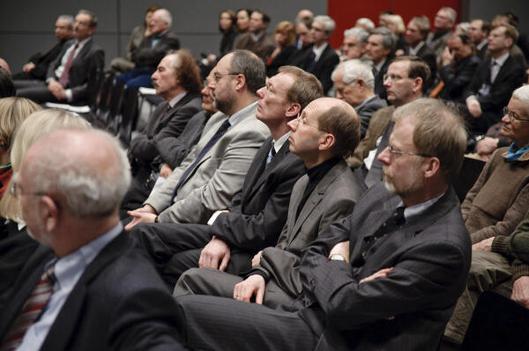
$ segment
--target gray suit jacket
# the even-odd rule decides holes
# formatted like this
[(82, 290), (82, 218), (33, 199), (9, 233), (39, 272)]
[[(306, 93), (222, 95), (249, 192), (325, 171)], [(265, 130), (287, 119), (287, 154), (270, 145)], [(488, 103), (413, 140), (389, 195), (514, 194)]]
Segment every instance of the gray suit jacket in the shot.
[(361, 138), (363, 139), (369, 126), (369, 123), (372, 115), (378, 110), (382, 108), (387, 106), (386, 101), (380, 98), (376, 95), (371, 98), (369, 98), (356, 107), (355, 109), (360, 118), (361, 126)]
[(281, 289), (294, 298), (300, 295), (302, 291), (302, 287), (297, 268), (302, 255), (311, 242), (333, 222), (350, 214), (363, 191), (356, 185), (352, 172), (345, 162), (341, 161), (332, 168), (320, 181), (308, 198), (296, 220), (296, 214), (305, 190), (309, 180), (307, 174), (299, 179), (294, 186), (291, 197), (287, 220), (276, 246), (265, 248), (262, 253), (260, 266), (256, 269), (268, 280), (272, 278)]
[(232, 126), (228, 130), (205, 155), (194, 169), (185, 182), (179, 189), (173, 203), (174, 190), (182, 174), (193, 162), (202, 149), (228, 117), (220, 112), (212, 116), (204, 128), (201, 138), (179, 167), (175, 169), (160, 188), (152, 192), (145, 203), (150, 205), (159, 213), (159, 222), (194, 223), (205, 223), (214, 211), (228, 208), (234, 195), (241, 190), (245, 176), (256, 152), (270, 133), (266, 125), (255, 118), (256, 103), (246, 113), (238, 123)]

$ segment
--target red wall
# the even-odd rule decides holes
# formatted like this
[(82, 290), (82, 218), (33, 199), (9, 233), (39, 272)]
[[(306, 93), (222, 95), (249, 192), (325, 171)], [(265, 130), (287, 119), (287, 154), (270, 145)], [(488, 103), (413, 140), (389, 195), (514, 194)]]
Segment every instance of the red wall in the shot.
[(413, 16), (422, 15), (426, 15), (430, 18), (432, 27), (435, 14), (440, 7), (449, 6), (453, 8), (460, 13), (461, 0), (425, 0), (419, 1), (399, 0), (328, 0), (328, 15), (333, 18), (336, 22), (337, 27), (331, 39), (331, 43), (333, 47), (337, 48), (341, 45), (344, 30), (353, 27), (357, 19), (363, 17), (368, 17), (378, 26), (378, 16), (381, 11), (386, 10), (390, 10), (403, 17), (405, 25)]

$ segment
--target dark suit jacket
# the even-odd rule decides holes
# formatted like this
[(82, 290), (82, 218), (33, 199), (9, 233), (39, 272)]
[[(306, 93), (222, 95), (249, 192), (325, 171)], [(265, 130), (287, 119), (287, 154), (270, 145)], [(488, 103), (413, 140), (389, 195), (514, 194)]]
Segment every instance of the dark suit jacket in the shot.
[(260, 266), (255, 270), (264, 276), (266, 280), (273, 279), (282, 290), (293, 298), (297, 298), (302, 293), (302, 288), (298, 270), (300, 258), (310, 244), (317, 238), (319, 234), (325, 231), (331, 223), (350, 214), (363, 191), (355, 184), (352, 172), (345, 162), (341, 161), (328, 171), (307, 199), (298, 217), (296, 218), (299, 206), (309, 179), (306, 174), (297, 181), (293, 188), (288, 213), (288, 218), (275, 247), (265, 248), (262, 253)]
[(439, 72), (440, 78), (445, 85), (440, 95), (440, 98), (448, 100), (463, 102), (463, 93), (474, 77), (476, 71), (481, 61), (477, 56), (473, 55), (458, 62), (454, 62), (441, 68)]
[(298, 51), (295, 46), (289, 45), (282, 49), (280, 53), (272, 60), (268, 60), (266, 63), (266, 67), (267, 77), (271, 77), (278, 73), (278, 69), (282, 66), (289, 64), (292, 58), (296, 53)]
[(355, 108), (355, 110), (360, 118), (360, 122), (361, 138), (363, 139), (369, 126), (369, 123), (372, 115), (381, 108), (386, 107), (387, 105), (386, 101), (380, 98), (376, 94), (374, 96), (361, 104)]
[(147, 124), (143, 129), (132, 141), (130, 147), (130, 155), (141, 164), (150, 166), (151, 162), (161, 154), (157, 148), (155, 140), (170, 137), (177, 137), (181, 134), (190, 118), (200, 110), (201, 106), (201, 99), (200, 94), (186, 93), (186, 95), (171, 108), (167, 102), (160, 104), (153, 113)]
[(514, 90), (522, 85), (525, 74), (525, 68), (520, 64), (510, 55), (500, 69), (495, 80), (490, 87), (490, 92), (487, 96), (477, 95), (483, 84), (490, 84), (490, 72), (491, 58), (489, 57), (482, 62), (478, 67), (473, 79), (464, 94), (464, 99), (471, 95), (475, 95), (480, 103), (483, 114), (481, 118), (485, 118), (488, 122), (489, 126), (500, 121), (502, 114), (502, 110), (508, 103)]
[[(471, 244), (461, 216), (455, 192), (451, 189), (423, 213), (407, 219), (405, 224), (382, 237), (362, 256), (363, 244), (390, 217), (400, 201), (399, 197), (388, 192), (382, 183), (368, 190), (355, 208), (352, 215), (332, 225), (309, 250), (302, 260), (300, 268), (306, 296), (306, 305), (313, 305), (301, 312), (302, 318), (315, 329), (324, 331), (317, 349), (380, 350), (437, 350), (445, 325), (451, 315), (454, 304), (466, 285), (471, 255)], [(351, 264), (338, 261), (329, 261), (327, 257), (331, 248), (337, 243), (349, 239)], [(358, 282), (381, 269), (393, 267), (393, 271), (386, 277), (363, 283)]]
[[(176, 341), (177, 325), (175, 318), (176, 308), (172, 298), (153, 268), (142, 255), (134, 251), (129, 237), (123, 232), (102, 250), (86, 269), (65, 302), (42, 345), (41, 351), (52, 350), (183, 350)], [(16, 285), (16, 294), (12, 295), (10, 304), (0, 316), (0, 339), (3, 338), (42, 274), (44, 266), (53, 256), (49, 249), (41, 246), (31, 258)]]
[[(87, 98), (87, 90), (89, 77), (102, 71), (104, 67), (104, 50), (95, 43), (94, 42), (92, 37), (83, 47), (74, 60), (70, 69), (68, 86), (66, 88), (72, 89), (72, 103), (77, 104), (85, 102)], [(75, 44), (75, 40), (69, 40), (64, 46), (61, 52), (57, 57), (54, 62), (50, 64), (48, 69), (47, 78), (53, 78), (58, 80), (60, 78), (55, 76), (55, 70), (60, 66), (62, 58), (66, 52), (68, 48)]]
[(246, 32), (248, 33), (241, 34), (236, 37), (234, 43), (234, 49), (248, 50), (253, 52), (263, 60), (265, 60), (270, 56), (274, 49), (275, 45), (272, 39), (266, 33), (262, 33), (262, 35), (258, 41), (254, 41), (250, 32)]
[(28, 60), (28, 62), (32, 62), (35, 66), (33, 70), (31, 70), (28, 75), (24, 72), (20, 72), (12, 76), (14, 80), (27, 78), (41, 80), (45, 80), (48, 70), (49, 65), (54, 61), (61, 52), (67, 40), (61, 40), (56, 43), (52, 48), (45, 52), (39, 52), (31, 56)]
[(140, 44), (139, 48), (133, 53), (132, 58), (136, 65), (136, 68), (155, 68), (161, 60), (167, 53), (170, 50), (176, 50), (180, 49), (180, 43), (175, 33), (167, 31), (160, 34), (154, 34), (144, 38)]
[(312, 45), (305, 51), (305, 56), (301, 59), (303, 63), (299, 66), (308, 72), (314, 74), (320, 81), (323, 87), (324, 94), (327, 94), (330, 89), (333, 85), (331, 78), (331, 74), (339, 62), (339, 58), (335, 51), (331, 46), (329, 42), (317, 62), (313, 65), (310, 59), (312, 51)]
[(387, 95), (386, 89), (385, 89), (384, 85), (384, 81), (383, 77), (387, 72), (389, 65), (393, 58), (393, 56), (388, 56), (385, 61), (380, 70), (381, 71), (375, 72), (374, 66), (373, 68), (375, 79), (375, 94), (376, 94), (382, 99), (386, 99)]

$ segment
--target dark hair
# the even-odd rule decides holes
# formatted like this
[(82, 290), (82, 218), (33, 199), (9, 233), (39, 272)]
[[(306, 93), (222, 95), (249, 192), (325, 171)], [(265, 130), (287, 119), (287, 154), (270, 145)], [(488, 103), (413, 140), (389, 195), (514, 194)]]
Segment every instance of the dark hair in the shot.
[(431, 71), (427, 63), (422, 59), (418, 57), (414, 56), (400, 56), (393, 59), (391, 63), (404, 61), (409, 62), (408, 77), (413, 79), (416, 78), (422, 78), (422, 83), (423, 93), (426, 88), (427, 83), (428, 83), (431, 76)]
[(250, 51), (246, 50), (236, 50), (232, 52), (233, 55), (231, 63), (231, 72), (243, 74), (245, 77), (247, 89), (253, 94), (256, 94), (257, 90), (265, 85), (266, 75), (266, 71), (264, 63), (259, 57)]
[(201, 89), (202, 83), (201, 81), (200, 70), (195, 60), (189, 51), (185, 49), (181, 49), (174, 52), (173, 54), (177, 55), (179, 60), (174, 60), (173, 64), (180, 63), (176, 66), (173, 66), (181, 86), (187, 91), (191, 93), (199, 93)]
[(90, 22), (89, 26), (92, 28), (96, 28), (98, 23), (98, 18), (97, 18), (95, 13), (92, 11), (84, 9), (82, 9), (78, 11), (78, 14), (84, 14), (90, 16)]
[(0, 98), (16, 96), (16, 90), (10, 75), (6, 70), (0, 67)]
[(252, 11), (252, 15), (254, 13), (258, 13), (262, 15), (262, 19), (264, 24), (268, 25), (270, 23), (271, 19), (266, 13), (259, 9), (255, 9)]
[(335, 144), (332, 151), (335, 156), (342, 157), (347, 157), (353, 153), (360, 140), (359, 118), (354, 109), (349, 105), (345, 106), (341, 105), (332, 107), (320, 115), (318, 119), (318, 125), (320, 129), (334, 135), (335, 139)]
[(225, 32), (230, 32), (235, 30), (236, 26), (236, 23), (237, 19), (236, 14), (233, 10), (227, 9), (228, 10), (224, 10), (220, 11), (219, 16), (219, 31), (224, 34), (224, 30), (221, 28), (220, 23), (220, 19), (223, 13), (224, 14), (225, 13), (229, 15), (231, 20), (231, 27)]

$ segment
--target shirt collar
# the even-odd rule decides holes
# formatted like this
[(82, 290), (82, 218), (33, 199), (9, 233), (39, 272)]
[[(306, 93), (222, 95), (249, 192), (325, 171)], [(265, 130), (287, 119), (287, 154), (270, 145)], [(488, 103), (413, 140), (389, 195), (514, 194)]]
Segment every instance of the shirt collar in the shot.
[(375, 65), (375, 70), (376, 68), (377, 73), (381, 71), (382, 66), (383, 66), (387, 59), (388, 58), (383, 58), (379, 63)]
[(185, 96), (187, 92), (185, 91), (177, 95), (168, 102), (171, 108), (172, 108)]
[(279, 152), (279, 151), (288, 139), (289, 135), (290, 137), (291, 132), (288, 132), (276, 140), (273, 141), (273, 146), (276, 153)]
[(416, 45), (416, 46), (412, 48), (410, 45), (409, 50), (409, 54), (412, 56), (416, 56), (418, 51), (425, 45), (425, 42), (423, 41), (422, 41)]
[(323, 52), (326, 48), (328, 45), (327, 41), (320, 46), (321, 47), (315, 47), (317, 46), (313, 45), (312, 49), (315, 55), (315, 61), (318, 61), (321, 56)]
[[(404, 212), (404, 216), (406, 220), (407, 220), (412, 217), (416, 216), (424, 212), (430, 207), (438, 201), (445, 193), (442, 193), (442, 194), (438, 196), (421, 203), (408, 207), (405, 208)], [(402, 200), (399, 205), (396, 207), (400, 207), (403, 206)]]
[(242, 109), (231, 115), (229, 118), (230, 125), (233, 126), (241, 121), (244, 117), (248, 111), (249, 111), (257, 105), (257, 101), (255, 101)]
[(493, 58), (492, 60), (497, 62), (498, 66), (501, 68), (505, 62), (508, 58), (510, 54), (511, 53), (507, 52), (501, 56), (500, 57), (495, 59)]
[(479, 43), (476, 47), (477, 50), (481, 50), (484, 46), (488, 44), (488, 40), (486, 39), (485, 39), (483, 41)]
[(359, 109), (372, 100), (376, 98), (376, 95), (372, 95), (374, 96), (369, 97), (363, 101), (358, 105), (355, 108), (355, 110), (358, 110)]

